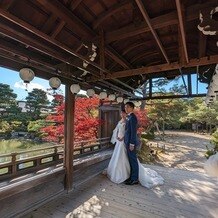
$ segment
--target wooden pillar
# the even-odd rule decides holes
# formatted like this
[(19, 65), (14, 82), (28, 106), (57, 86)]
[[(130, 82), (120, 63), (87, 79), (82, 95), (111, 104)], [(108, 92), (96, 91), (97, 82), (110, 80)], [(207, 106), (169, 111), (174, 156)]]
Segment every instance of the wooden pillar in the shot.
[(74, 122), (75, 102), (75, 95), (71, 93), (69, 85), (66, 85), (65, 92), (65, 151), (64, 166), (66, 171), (65, 178), (65, 188), (68, 192), (72, 190), (72, 185), (73, 179), (72, 181), (73, 169), (73, 160), (74, 140)]
[(191, 74), (189, 74), (187, 75), (188, 83), (188, 95), (191, 96), (192, 94), (192, 83)]
[(152, 96), (152, 84), (153, 86), (152, 82), (152, 78), (150, 78), (149, 81), (149, 98), (153, 97)]

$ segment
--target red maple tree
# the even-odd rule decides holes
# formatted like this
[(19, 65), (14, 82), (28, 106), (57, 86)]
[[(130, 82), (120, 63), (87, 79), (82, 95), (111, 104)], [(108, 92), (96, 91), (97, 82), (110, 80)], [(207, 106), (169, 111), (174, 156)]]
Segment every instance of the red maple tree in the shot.
[[(77, 97), (75, 104), (75, 116), (74, 120), (75, 136), (75, 142), (85, 140), (94, 139), (98, 138), (98, 129), (101, 124), (101, 120), (98, 119), (98, 112), (99, 100), (97, 97), (91, 98), (87, 98)], [(56, 104), (55, 110), (54, 114), (52, 114), (46, 117), (46, 121), (48, 122), (48, 126), (41, 129), (44, 135), (44, 140), (56, 142), (60, 143), (64, 143), (64, 98), (61, 98), (60, 95), (55, 96)]]
[(142, 110), (136, 109), (135, 112), (136, 115), (138, 120), (138, 131), (137, 129), (138, 134), (140, 134), (147, 129), (147, 128), (149, 124), (149, 120), (147, 115), (147, 111), (146, 109)]

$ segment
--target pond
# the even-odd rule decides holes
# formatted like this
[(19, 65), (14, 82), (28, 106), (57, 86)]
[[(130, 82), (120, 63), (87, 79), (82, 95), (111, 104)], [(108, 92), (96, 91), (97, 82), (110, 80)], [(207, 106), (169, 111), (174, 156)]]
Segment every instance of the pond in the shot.
[(31, 140), (23, 139), (11, 139), (7, 140), (1, 139), (0, 142), (0, 155), (3, 154), (7, 154), (9, 153), (22, 151), (34, 149), (46, 147), (54, 145), (52, 144), (54, 143), (47, 142), (49, 143), (43, 142), (45, 143), (35, 142)]

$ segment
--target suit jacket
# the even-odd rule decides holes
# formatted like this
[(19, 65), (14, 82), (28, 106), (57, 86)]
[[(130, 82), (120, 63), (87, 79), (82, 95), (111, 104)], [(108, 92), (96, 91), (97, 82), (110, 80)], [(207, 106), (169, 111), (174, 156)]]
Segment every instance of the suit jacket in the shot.
[(131, 113), (131, 114), (127, 116), (126, 121), (125, 133), (124, 138), (124, 142), (126, 146), (129, 146), (130, 144), (134, 144), (136, 147), (137, 145), (138, 147), (139, 143), (137, 135), (137, 129), (138, 123), (136, 115), (133, 113)]

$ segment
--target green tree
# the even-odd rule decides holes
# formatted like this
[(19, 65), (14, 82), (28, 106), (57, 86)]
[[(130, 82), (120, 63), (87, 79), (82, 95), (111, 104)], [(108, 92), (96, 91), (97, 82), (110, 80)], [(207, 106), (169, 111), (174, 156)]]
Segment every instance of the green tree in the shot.
[(159, 132), (159, 126), (161, 126), (162, 131), (164, 135), (164, 133), (166, 125), (175, 129), (175, 128), (179, 128), (182, 122), (181, 123), (180, 119), (186, 112), (185, 101), (182, 99), (176, 99), (172, 100), (156, 100), (152, 101), (152, 105), (148, 107), (148, 118), (152, 121), (151, 124), (155, 126), (158, 130)]
[(40, 119), (41, 112), (43, 109), (47, 109), (48, 107), (49, 102), (47, 98), (46, 92), (40, 89), (33, 89), (33, 91), (27, 94), (29, 95), (26, 98), (26, 105), (32, 118), (32, 120), (35, 120)]
[(10, 87), (9, 85), (0, 83), (0, 114), (3, 121), (10, 113), (10, 111), (11, 107), (16, 108), (17, 108), (16, 103), (16, 98), (17, 96)]
[[(215, 127), (218, 123), (217, 117), (218, 115), (218, 104), (217, 102), (213, 102), (215, 103), (209, 107), (206, 106), (202, 98), (197, 98), (190, 101), (189, 100), (189, 104), (187, 106), (187, 115), (183, 117), (181, 117), (181, 121), (183, 122), (196, 123), (197, 127), (200, 123), (202, 125), (207, 124), (205, 125), (209, 126), (209, 132), (212, 133), (212, 127)], [(197, 130), (198, 132), (198, 127)]]

